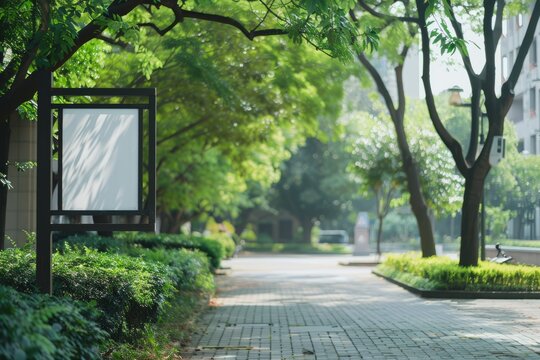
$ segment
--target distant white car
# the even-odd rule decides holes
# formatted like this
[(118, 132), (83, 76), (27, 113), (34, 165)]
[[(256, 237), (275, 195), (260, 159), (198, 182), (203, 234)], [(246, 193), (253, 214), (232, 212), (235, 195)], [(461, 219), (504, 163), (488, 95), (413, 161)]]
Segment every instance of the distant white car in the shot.
[(320, 243), (337, 244), (349, 244), (349, 236), (347, 232), (343, 230), (321, 230), (320, 229), (318, 242)]

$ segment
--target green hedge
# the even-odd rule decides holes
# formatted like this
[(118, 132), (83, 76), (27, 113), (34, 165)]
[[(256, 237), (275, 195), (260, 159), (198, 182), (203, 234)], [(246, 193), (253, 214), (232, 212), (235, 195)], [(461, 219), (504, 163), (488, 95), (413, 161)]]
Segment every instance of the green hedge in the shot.
[(187, 249), (192, 250), (197, 250), (205, 253), (208, 257), (213, 270), (219, 268), (221, 261), (226, 255), (225, 247), (220, 241), (202, 237), (183, 235), (159, 234), (127, 234), (119, 236), (133, 243), (145, 248)]
[(477, 291), (540, 291), (540, 267), (506, 264), (497, 264), (489, 262), (480, 262), (478, 267), (460, 267), (457, 261), (446, 257), (438, 257), (422, 258), (417, 254), (410, 253), (401, 255), (389, 255), (377, 269), (381, 273), (414, 286), (430, 290), (454, 290)]
[(210, 293), (214, 291), (214, 279), (210, 269), (208, 257), (202, 252), (183, 249), (175, 250), (171, 250), (160, 248), (152, 249), (130, 248), (126, 250), (126, 254), (130, 256), (139, 257), (149, 262), (158, 262), (167, 265), (168, 274), (176, 289), (182, 291), (190, 291)]
[(104, 342), (106, 334), (92, 320), (96, 318), (96, 312), (88, 306), (63, 299), (41, 295), (28, 295), (20, 293), (8, 287), (0, 286), (0, 359), (95, 359), (101, 359), (99, 345)]
[(226, 249), (221, 241), (202, 237), (183, 235), (157, 234), (131, 233), (120, 233), (113, 238), (107, 238), (90, 235), (88, 236), (74, 236), (65, 238), (54, 245), (58, 249), (62, 249), (67, 244), (74, 246), (84, 246), (103, 251), (126, 253), (133, 247), (140, 247), (148, 249), (156, 249), (160, 248), (171, 249), (184, 249), (200, 251), (206, 254), (210, 260), (210, 264), (213, 270), (219, 268), (221, 260), (226, 257)]
[(212, 240), (215, 240), (221, 243), (224, 249), (224, 253), (226, 258), (230, 258), (234, 256), (236, 249), (236, 244), (232, 237), (228, 234), (226, 233), (218, 233), (214, 234), (210, 234), (208, 238)]
[[(165, 304), (167, 297), (174, 291), (168, 268), (160, 263), (148, 262), (123, 255), (102, 253), (87, 249), (82, 252), (64, 248), (64, 253), (54, 253), (53, 258), (53, 294), (87, 302), (94, 302), (101, 313), (97, 320), (101, 328), (108, 332), (113, 339), (125, 339), (134, 336), (148, 323), (157, 320)], [(35, 253), (17, 249), (8, 249), (0, 253), (0, 284), (11, 286), (20, 291), (31, 293), (37, 292), (35, 284)]]

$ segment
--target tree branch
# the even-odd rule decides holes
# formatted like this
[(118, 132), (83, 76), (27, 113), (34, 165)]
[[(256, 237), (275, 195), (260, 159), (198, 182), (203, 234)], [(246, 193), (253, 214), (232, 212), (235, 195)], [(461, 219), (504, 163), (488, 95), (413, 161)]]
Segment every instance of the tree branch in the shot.
[(494, 27), (494, 44), (496, 48), (497, 46), (499, 41), (502, 34), (502, 26), (504, 15), (504, 9), (506, 4), (506, 0), (497, 0), (497, 6), (495, 22)]
[(34, 34), (33, 38), (29, 45), (29, 48), (23, 56), (20, 62), (19, 67), (13, 81), (15, 84), (26, 78), (29, 69), (31, 65), (34, 60), (38, 50), (39, 44), (39, 40), (47, 31), (49, 27), (50, 19), (50, 6), (48, 1), (44, 0), (39, 0), (38, 3), (40, 8), (41, 18), (41, 22), (37, 34)]
[[(449, 18), (452, 26), (457, 37), (465, 43), (465, 39), (461, 24), (458, 22), (454, 12), (453, 6), (450, 0), (448, 0), (448, 11), (450, 15)], [(474, 71), (469, 55), (465, 53), (459, 48), (458, 49), (462, 60), (470, 81), (478, 75)]]
[(176, 137), (180, 135), (185, 132), (189, 131), (207, 121), (210, 119), (210, 115), (206, 115), (191, 123), (166, 136), (162, 138), (157, 141), (157, 145), (159, 145)]
[(398, 21), (403, 22), (414, 23), (418, 24), (419, 23), (419, 19), (414, 17), (409, 17), (395, 16), (382, 13), (381, 13), (377, 11), (373, 8), (366, 4), (364, 0), (358, 0), (357, 3), (359, 6), (373, 16), (377, 17), (378, 18), (386, 20), (388, 22)]
[(396, 114), (396, 109), (393, 102), (392, 98), (386, 85), (384, 81), (381, 76), (377, 70), (366, 57), (363, 53), (360, 52), (356, 54), (358, 59), (370, 74), (374, 81), (377, 87), (379, 92), (383, 98), (389, 111), (391, 116), (394, 117)]
[(484, 0), (483, 34), (484, 38), (486, 63), (485, 70), (485, 75), (483, 81), (483, 90), (487, 97), (491, 97), (494, 95), (495, 87), (496, 70), (495, 63), (495, 51), (496, 51), (494, 42), (492, 24), (493, 12), (495, 4), (495, 0)]
[(461, 145), (447, 130), (441, 120), (437, 110), (431, 85), (430, 74), (430, 41), (426, 21), (425, 19), (426, 5), (423, 0), (416, 0), (417, 9), (419, 16), (420, 24), (422, 55), (423, 62), (422, 67), (422, 79), (426, 95), (426, 102), (431, 119), (436, 131), (441, 139), (452, 155), (459, 171), (464, 177), (468, 173), (469, 168), (464, 158)]
[(403, 119), (405, 111), (406, 104), (406, 100), (404, 88), (403, 77), (403, 68), (406, 57), (409, 50), (409, 46), (405, 45), (400, 53), (400, 57), (401, 63), (395, 67), (395, 72), (397, 88), (398, 104), (397, 112), (402, 120)]
[[(93, 20), (81, 29), (78, 34), (71, 49), (58, 61), (47, 69), (39, 69), (35, 71), (27, 77), (23, 77), (19, 76), (17, 81), (13, 82), (10, 89), (0, 97), (0, 113), (10, 113), (16, 109), (20, 104), (31, 99), (36, 92), (39, 85), (40, 74), (46, 71), (53, 71), (61, 67), (83, 45), (99, 36), (105, 29), (101, 22)], [(181, 11), (183, 18), (192, 18), (229, 25), (234, 27), (241, 31), (248, 39), (252, 40), (256, 37), (261, 36), (269, 36), (286, 34), (286, 31), (282, 29), (272, 29), (254, 30), (250, 31), (240, 22), (232, 18), (220, 15), (203, 13), (192, 11), (183, 10), (174, 0), (161, 0), (161, 5), (170, 8), (176, 12)], [(110, 18), (114, 16), (124, 16), (140, 5), (156, 5), (155, 0), (125, 0), (121, 2), (117, 1), (113, 2), (108, 8), (106, 16)]]
[(103, 41), (111, 45), (120, 47), (124, 49), (129, 51), (133, 51), (134, 49), (132, 45), (128, 43), (118, 39), (114, 39), (109, 37), (102, 34), (98, 34), (95, 38)]
[(205, 13), (182, 9), (175, 0), (162, 0), (162, 5), (169, 8), (175, 13), (175, 22), (181, 22), (186, 18), (198, 19), (201, 20), (215, 22), (231, 26), (236, 28), (249, 39), (252, 40), (256, 37), (261, 36), (282, 35), (287, 34), (287, 31), (280, 29), (267, 29), (257, 30), (259, 29), (248, 30), (244, 24), (233, 18), (216, 14)]

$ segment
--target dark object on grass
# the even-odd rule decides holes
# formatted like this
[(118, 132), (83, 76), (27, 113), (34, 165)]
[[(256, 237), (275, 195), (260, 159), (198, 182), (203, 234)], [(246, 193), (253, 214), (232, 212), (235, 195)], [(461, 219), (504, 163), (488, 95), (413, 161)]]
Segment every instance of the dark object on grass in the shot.
[(505, 253), (502, 249), (499, 243), (498, 242), (495, 246), (497, 253), (496, 257), (490, 259), (490, 262), (498, 263), (503, 264), (501, 263), (506, 263), (512, 261), (513, 258), (510, 256), (505, 254)]

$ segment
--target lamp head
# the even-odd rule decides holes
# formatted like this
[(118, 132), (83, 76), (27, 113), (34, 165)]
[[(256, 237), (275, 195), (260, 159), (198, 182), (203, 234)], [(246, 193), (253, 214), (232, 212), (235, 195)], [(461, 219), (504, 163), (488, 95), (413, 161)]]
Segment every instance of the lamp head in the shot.
[(449, 100), (449, 104), (453, 106), (459, 106), (463, 104), (462, 98), (461, 98), (460, 94), (463, 90), (462, 88), (456, 85), (449, 89), (447, 90), (450, 94)]

